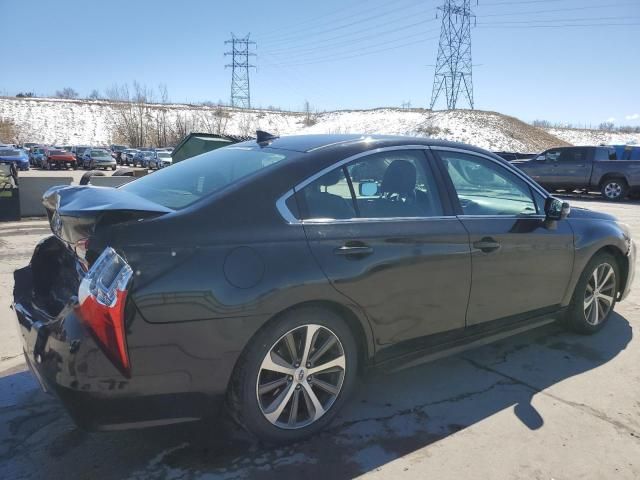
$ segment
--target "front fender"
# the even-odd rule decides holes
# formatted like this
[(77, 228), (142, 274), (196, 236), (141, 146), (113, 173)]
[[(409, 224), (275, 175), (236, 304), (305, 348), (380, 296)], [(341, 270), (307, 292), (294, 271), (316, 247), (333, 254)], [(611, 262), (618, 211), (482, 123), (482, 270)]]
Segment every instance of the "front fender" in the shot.
[(616, 253), (618, 258), (623, 259), (621, 267), (624, 271), (623, 280), (620, 286), (620, 292), (625, 291), (629, 277), (628, 272), (634, 266), (630, 264), (631, 240), (621, 227), (613, 221), (607, 220), (595, 220), (590, 218), (574, 219), (569, 218), (569, 222), (574, 232), (574, 245), (575, 251), (573, 271), (570, 282), (562, 302), (562, 306), (567, 306), (570, 302), (579, 279), (587, 264), (596, 253), (603, 249), (608, 249)]

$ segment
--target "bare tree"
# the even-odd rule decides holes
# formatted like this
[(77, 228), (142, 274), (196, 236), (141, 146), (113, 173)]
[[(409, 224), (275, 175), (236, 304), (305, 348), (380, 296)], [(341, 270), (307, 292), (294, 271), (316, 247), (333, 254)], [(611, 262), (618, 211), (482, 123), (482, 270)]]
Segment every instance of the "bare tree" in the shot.
[(55, 95), (57, 98), (68, 99), (74, 99), (78, 98), (78, 94), (73, 88), (69, 87), (66, 87), (61, 90), (56, 91)]
[(305, 118), (304, 119), (303, 124), (308, 127), (316, 124), (317, 120), (316, 115), (312, 113), (312, 108), (307, 100), (305, 100), (304, 109)]
[(608, 131), (613, 131), (615, 126), (613, 122), (607, 121), (608, 122), (603, 122), (599, 125), (599, 129), (601, 130)]
[(90, 94), (88, 98), (92, 100), (99, 100), (100, 98), (100, 94), (98, 90), (97, 89), (93, 89)]
[(231, 115), (221, 107), (219, 106), (214, 109), (208, 109), (204, 111), (201, 116), (201, 123), (204, 132), (222, 135), (226, 134), (227, 125)]

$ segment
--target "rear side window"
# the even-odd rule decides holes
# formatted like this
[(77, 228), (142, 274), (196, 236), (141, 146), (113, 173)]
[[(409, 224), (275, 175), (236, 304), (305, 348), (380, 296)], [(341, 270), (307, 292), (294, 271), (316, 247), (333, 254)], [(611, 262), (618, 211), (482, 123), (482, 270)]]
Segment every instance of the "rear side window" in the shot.
[(335, 169), (306, 186), (300, 193), (306, 208), (303, 217), (307, 219), (337, 219), (360, 218), (374, 219), (391, 218), (408, 218), (442, 216), (443, 211), (435, 181), (427, 164), (423, 151), (395, 150), (365, 156), (346, 165)]
[(257, 149), (242, 147), (228, 147), (219, 149), (176, 163), (170, 168), (160, 170), (151, 175), (144, 176), (119, 188), (169, 208), (176, 209), (181, 209), (202, 198), (233, 184), (243, 178), (266, 168), (287, 158), (287, 154), (266, 149)]
[(603, 161), (616, 160), (617, 156), (615, 148), (602, 147), (598, 147), (595, 151), (595, 161)]

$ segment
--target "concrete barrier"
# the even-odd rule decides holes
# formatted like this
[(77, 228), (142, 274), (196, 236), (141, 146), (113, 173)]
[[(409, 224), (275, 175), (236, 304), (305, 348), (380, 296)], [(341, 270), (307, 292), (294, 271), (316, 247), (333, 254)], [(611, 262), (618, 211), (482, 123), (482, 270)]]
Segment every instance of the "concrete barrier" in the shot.
[(42, 197), (45, 191), (53, 186), (62, 185), (70, 185), (73, 181), (73, 177), (19, 177), (19, 187), (20, 209), (22, 217), (45, 216), (46, 212), (42, 204)]
[(132, 181), (136, 179), (135, 177), (127, 176), (95, 176), (90, 178), (90, 184), (94, 186), (100, 186), (115, 187), (123, 185)]

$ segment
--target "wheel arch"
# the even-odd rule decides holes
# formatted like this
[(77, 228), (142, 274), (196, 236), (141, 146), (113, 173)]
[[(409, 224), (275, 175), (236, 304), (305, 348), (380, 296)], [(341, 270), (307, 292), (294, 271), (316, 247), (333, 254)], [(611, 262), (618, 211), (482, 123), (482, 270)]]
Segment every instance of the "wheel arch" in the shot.
[(352, 307), (340, 303), (334, 300), (319, 299), (305, 301), (294, 304), (270, 316), (251, 336), (247, 341), (240, 354), (237, 358), (234, 365), (230, 376), (229, 383), (233, 381), (235, 371), (236, 371), (241, 360), (245, 355), (253, 339), (264, 330), (267, 329), (276, 322), (284, 315), (296, 309), (309, 308), (319, 308), (326, 309), (335, 313), (343, 319), (352, 334), (357, 347), (358, 363), (358, 374), (362, 373), (373, 358), (374, 352), (373, 337), (369, 328), (367, 321), (354, 311)]
[(622, 180), (623, 180), (628, 187), (629, 184), (625, 174), (618, 172), (608, 172), (604, 174), (603, 174), (599, 182), (597, 187), (602, 188), (607, 181), (615, 179)]
[(620, 272), (621, 280), (619, 283), (617, 292), (618, 297), (624, 292), (628, 280), (629, 272), (629, 257), (616, 246), (612, 245), (607, 245), (602, 247), (593, 254), (589, 260), (589, 261), (597, 255), (601, 253), (607, 253), (611, 255), (616, 259)]

